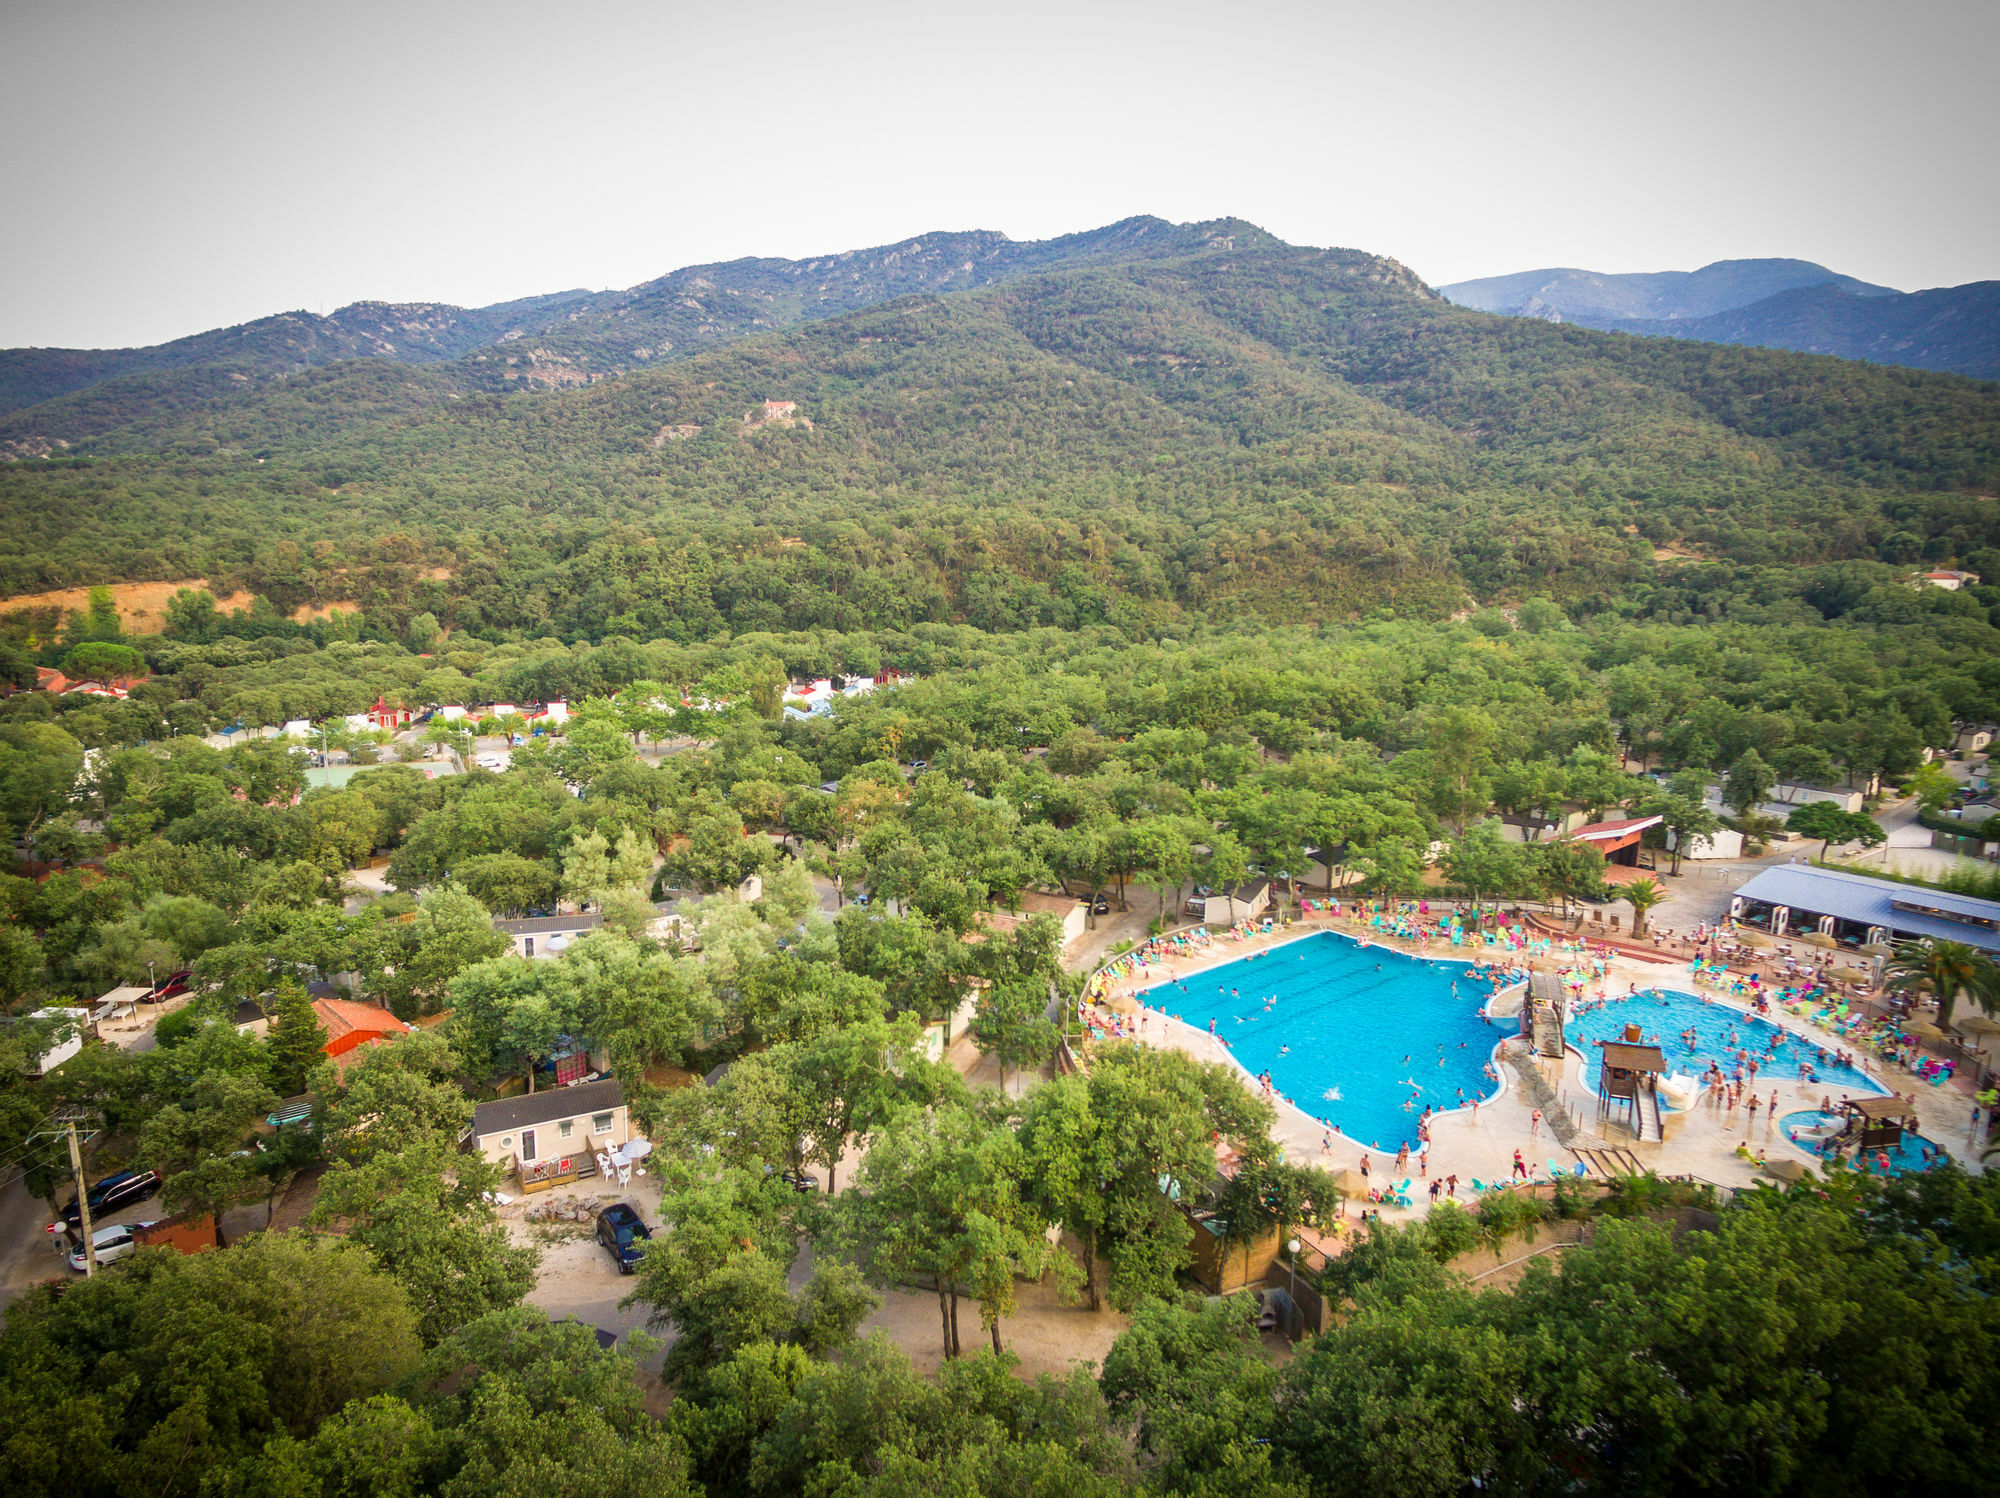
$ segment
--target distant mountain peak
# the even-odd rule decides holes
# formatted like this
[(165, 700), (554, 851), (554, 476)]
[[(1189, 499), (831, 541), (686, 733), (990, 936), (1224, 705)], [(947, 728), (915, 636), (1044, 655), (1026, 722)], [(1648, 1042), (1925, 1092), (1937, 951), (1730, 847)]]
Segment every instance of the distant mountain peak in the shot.
[(1845, 276), (1813, 262), (1793, 259), (1720, 260), (1690, 272), (1609, 274), (1574, 268), (1551, 268), (1462, 282), (1440, 288), (1447, 300), (1479, 310), (1612, 331), (1781, 348), (1992, 378), (2000, 376), (2000, 297), (1993, 282), (1909, 294)]

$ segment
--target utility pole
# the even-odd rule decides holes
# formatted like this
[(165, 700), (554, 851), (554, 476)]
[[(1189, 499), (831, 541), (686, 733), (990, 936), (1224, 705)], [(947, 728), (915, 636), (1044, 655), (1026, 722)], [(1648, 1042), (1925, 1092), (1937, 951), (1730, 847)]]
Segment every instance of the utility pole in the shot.
[(98, 1268), (94, 1249), (93, 1230), (80, 1151), (74, 1121), (66, 1125), (68, 1146), (76, 1187), (85, 1258), (86, 1278), (93, 1276)]

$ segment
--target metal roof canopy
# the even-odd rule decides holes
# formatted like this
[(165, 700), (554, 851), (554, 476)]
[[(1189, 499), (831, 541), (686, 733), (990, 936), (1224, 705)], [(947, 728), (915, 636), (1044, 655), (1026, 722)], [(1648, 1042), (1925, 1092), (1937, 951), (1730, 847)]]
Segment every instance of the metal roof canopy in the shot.
[[(1974, 920), (2000, 921), (2000, 902), (1803, 865), (1781, 865), (1763, 870), (1736, 891), (1740, 898), (1903, 933), (1913, 936), (1966, 942), (1990, 951), (2000, 951), (2000, 930), (1973, 924)], [(1893, 908), (1892, 902), (1908, 890), (1937, 910), (1960, 912), (1968, 918), (1965, 922)]]

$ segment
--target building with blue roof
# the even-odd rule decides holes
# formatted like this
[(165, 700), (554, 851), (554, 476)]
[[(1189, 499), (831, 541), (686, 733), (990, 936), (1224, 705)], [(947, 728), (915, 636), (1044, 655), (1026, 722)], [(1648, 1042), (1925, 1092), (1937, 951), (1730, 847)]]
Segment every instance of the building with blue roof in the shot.
[(1963, 942), (1990, 952), (2000, 952), (2000, 901), (1954, 894), (1924, 886), (1905, 884), (1809, 865), (1778, 865), (1761, 871), (1738, 890), (1731, 903), (1730, 918), (1777, 934), (1824, 934), (1847, 946), (1877, 945), (1903, 941), (1944, 940)]

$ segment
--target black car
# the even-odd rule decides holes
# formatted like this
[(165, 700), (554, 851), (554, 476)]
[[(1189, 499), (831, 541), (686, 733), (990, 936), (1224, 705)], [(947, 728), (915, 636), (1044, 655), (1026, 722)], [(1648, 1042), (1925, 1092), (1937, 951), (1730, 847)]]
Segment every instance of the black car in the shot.
[(612, 1256), (622, 1274), (634, 1273), (645, 1244), (651, 1235), (636, 1210), (627, 1204), (618, 1203), (602, 1210), (597, 1217), (597, 1239)]
[[(88, 1194), (88, 1202), (94, 1225), (103, 1217), (156, 1194), (161, 1187), (161, 1177), (154, 1171), (133, 1172), (127, 1171), (105, 1177), (91, 1187)], [(63, 1210), (63, 1219), (72, 1234), (81, 1230), (81, 1208), (73, 1201)]]
[(815, 1193), (820, 1189), (816, 1176), (809, 1172), (787, 1170), (780, 1172), (780, 1178), (796, 1191), (803, 1193)]

